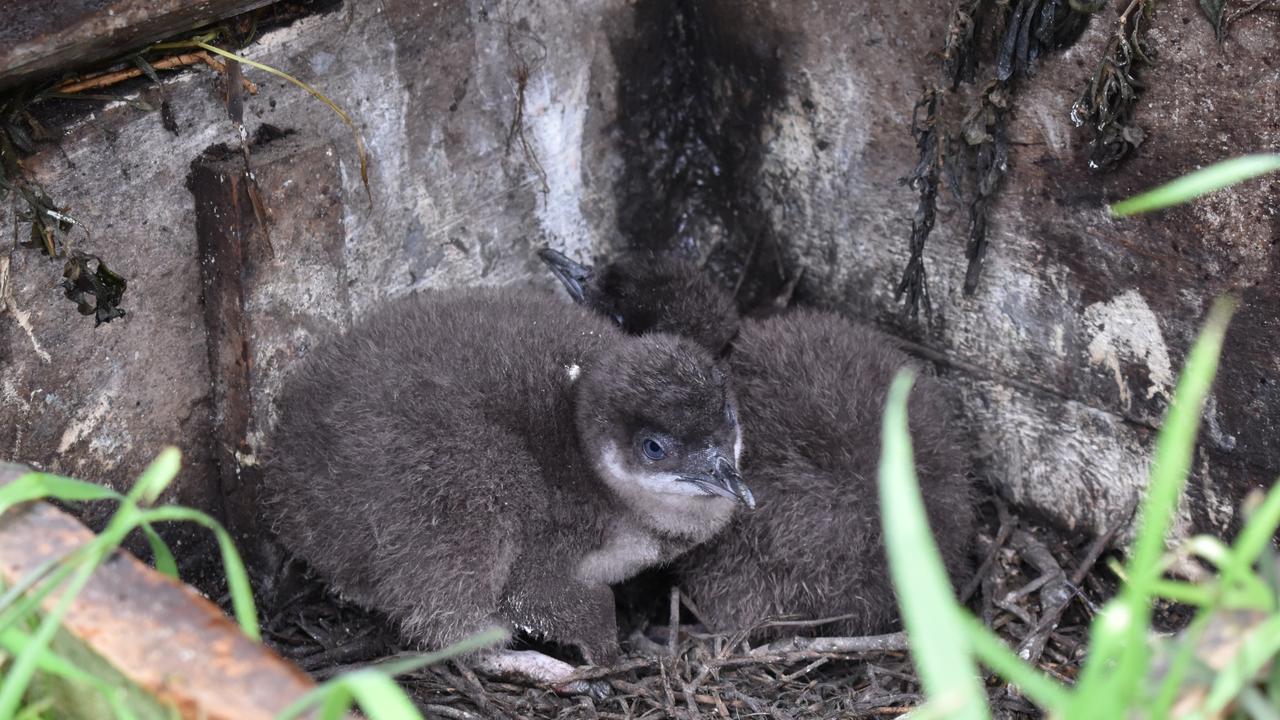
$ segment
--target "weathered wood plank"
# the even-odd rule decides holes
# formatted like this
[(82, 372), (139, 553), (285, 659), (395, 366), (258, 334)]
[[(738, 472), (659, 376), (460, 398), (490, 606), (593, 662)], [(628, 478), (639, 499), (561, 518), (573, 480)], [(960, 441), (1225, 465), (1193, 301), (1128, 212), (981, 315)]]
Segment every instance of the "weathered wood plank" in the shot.
[(3, 10), (5, 21), (0, 24), (0, 89), (81, 65), (111, 58), (208, 23), (268, 4), (272, 0), (203, 0), (196, 2), (172, 0), (67, 0), (56, 2), (37, 0), (7, 0)]
[[(61, 647), (86, 651), (100, 660), (115, 674), (153, 700), (134, 697), (133, 707), (172, 706), (185, 718), (248, 720), (272, 718), (315, 685), (305, 674), (247, 636), (213, 604), (184, 584), (160, 575), (123, 551), (98, 568), (64, 617)], [(0, 585), (11, 586), (38, 570), (43, 563), (59, 559), (92, 540), (94, 535), (74, 518), (46, 503), (36, 502), (14, 508), (0, 517)], [(0, 486), (19, 476), (19, 465), (0, 465)], [(93, 702), (91, 693), (77, 693), (74, 703)], [(46, 600), (46, 609), (60, 597), (55, 594)], [(142, 717), (162, 717), (158, 712), (148, 712)]]

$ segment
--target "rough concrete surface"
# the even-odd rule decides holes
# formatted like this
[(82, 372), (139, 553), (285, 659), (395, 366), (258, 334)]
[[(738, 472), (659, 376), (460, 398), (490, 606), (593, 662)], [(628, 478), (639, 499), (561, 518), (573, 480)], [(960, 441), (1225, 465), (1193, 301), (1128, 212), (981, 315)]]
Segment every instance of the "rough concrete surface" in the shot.
[[(244, 70), (262, 89), (245, 104), (248, 135), (265, 122), (295, 133), (255, 149), (275, 255), (266, 256), (245, 209), (240, 268), (203, 267), (191, 166), (211, 146), (239, 147), (216, 77), (204, 67), (164, 77), (181, 133), (164, 132), (157, 116), (118, 102), (74, 114), (59, 140), (26, 161), (50, 194), (93, 233), (75, 240), (129, 279), (125, 318), (94, 329), (56, 289), (61, 267), (26, 249), (13, 253), (6, 312), (0, 318), (0, 456), (123, 486), (164, 443), (178, 442), (189, 462), (174, 497), (214, 510), (260, 448), (279, 374), (318, 337), (399, 292), (458, 284), (528, 282), (550, 285), (531, 251), (544, 242), (580, 258), (632, 244), (696, 252), (748, 305), (766, 302), (802, 271), (796, 298), (878, 324), (916, 344), (956, 389), (982, 475), (1012, 499), (1071, 526), (1093, 531), (1110, 525), (1143, 484), (1153, 437), (1189, 343), (1213, 296), (1232, 289), (1244, 296), (1209, 411), (1183, 528), (1228, 529), (1239, 497), (1280, 473), (1271, 441), (1280, 426), (1280, 359), (1275, 320), (1280, 302), (1280, 179), (1262, 179), (1163, 214), (1123, 222), (1107, 218), (1103, 204), (1232, 154), (1280, 148), (1280, 16), (1260, 12), (1239, 21), (1221, 49), (1192, 0), (1161, 2), (1151, 35), (1159, 55), (1137, 113), (1149, 139), (1116, 173), (1096, 176), (1085, 167), (1085, 132), (1072, 126), (1068, 113), (1111, 31), (1112, 9), (1098, 15), (1076, 47), (1044, 58), (1039, 72), (1019, 88), (1011, 129), (1011, 170), (997, 199), (986, 266), (976, 294), (964, 297), (964, 209), (944, 192), (927, 259), (934, 314), (917, 324), (905, 319), (892, 292), (903, 267), (916, 195), (898, 182), (917, 162), (909, 115), (921, 88), (935, 77), (946, 16), (935, 3), (600, 0), (579, 3), (388, 0), (345, 4), (264, 34), (243, 52), (317, 86), (355, 117), (369, 146), (371, 206), (361, 186), (352, 135), (321, 103), (279, 78)], [(232, 316), (202, 308), (202, 282), (226, 280), (237, 271)], [(248, 346), (209, 350), (230, 316)], [(239, 361), (246, 390), (234, 398), (215, 379)], [(236, 406), (248, 414), (239, 428), (222, 424)], [(220, 171), (235, 178), (235, 153)], [(510, 132), (519, 111), (524, 132)]]
[(39, 76), (73, 68), (80, 64), (111, 58), (221, 18), (267, 4), (270, 0), (107, 0), (63, 0), (53, 3), (36, 0), (8, 0), (4, 6), (5, 21), (0, 27), (0, 88), (7, 88)]
[[(423, 287), (520, 281), (552, 286), (532, 251), (545, 242), (583, 258), (597, 238), (613, 233), (610, 157), (604, 148), (610, 104), (588, 99), (613, 97), (613, 74), (600, 19), (623, 2), (518, 4), (405, 2), (352, 3), (263, 35), (244, 53), (314, 84), (357, 119), (369, 148), (371, 207), (361, 184), (353, 137), (335, 114), (300, 89), (271, 75), (245, 70), (261, 91), (246, 102), (245, 123), (251, 137), (263, 122), (293, 131), (301, 159), (314, 162), (284, 179), (272, 157), (264, 156), (260, 180), (273, 220), (274, 259), (237, 269), (245, 278), (255, 389), (254, 408), (266, 414), (279, 359), (306, 345), (313, 331), (341, 325), (392, 295)], [(239, 148), (237, 132), (225, 115), (220, 79), (206, 68), (164, 77), (181, 132), (176, 137), (163, 129), (158, 116), (118, 102), (74, 115), (58, 142), (25, 161), (33, 176), (93, 234), (74, 233), (73, 247), (98, 254), (129, 280), (124, 318), (95, 328), (60, 293), (61, 265), (25, 248), (12, 252), (6, 311), (0, 318), (0, 457), (123, 487), (169, 442), (181, 446), (186, 464), (168, 499), (222, 512), (221, 479), (240, 470), (217, 467), (227, 452), (219, 426), (225, 401), (212, 388), (193, 195), (185, 188), (194, 160), (214, 144)], [(524, 95), (524, 137), (547, 174), (547, 193), (518, 143), (505, 149), (516, 106), (519, 43), (532, 65)], [(0, 225), (11, 226), (13, 207), (4, 205)], [(332, 236), (314, 239), (307, 233), (320, 228)], [(324, 213), (323, 223), (304, 220)]]
[(1228, 156), (1280, 148), (1280, 17), (1256, 14), (1235, 25), (1221, 50), (1193, 0), (1160, 3), (1150, 34), (1159, 59), (1141, 74), (1150, 88), (1138, 106), (1138, 119), (1149, 139), (1117, 173), (1099, 176), (1086, 169), (1087, 133), (1072, 126), (1069, 109), (1094, 68), (1113, 27), (1111, 9), (1099, 14), (1076, 46), (1044, 60), (1037, 75), (1019, 89), (1011, 129), (1011, 166), (993, 216), (991, 246), (980, 285), (972, 297), (963, 296), (965, 210), (943, 190), (938, 223), (926, 255), (934, 314), (918, 326), (904, 319), (893, 290), (904, 266), (916, 193), (899, 183), (918, 158), (908, 131), (913, 101), (934, 76), (946, 18), (912, 3), (868, 4), (853, 12), (844, 2), (804, 2), (804, 13), (779, 2), (712, 2), (713, 15), (764, 38), (787, 38), (775, 47), (787, 94), (767, 124), (759, 183), (786, 186), (780, 195), (763, 195), (787, 265), (805, 268), (799, 297), (886, 325), (943, 358), (943, 373), (958, 389), (985, 478), (1013, 499), (1069, 525), (1095, 531), (1111, 526), (1144, 484), (1152, 441), (1187, 349), (1214, 296), (1233, 290), (1245, 301), (1229, 335), (1221, 376), (1210, 404), (1183, 527), (1222, 531), (1231, 525), (1238, 500), (1251, 488), (1269, 486), (1280, 473), (1280, 460), (1273, 448), (1280, 422), (1280, 337), (1275, 332), (1276, 273), (1280, 267), (1280, 179), (1262, 179), (1163, 214), (1125, 221), (1108, 219), (1103, 205)]

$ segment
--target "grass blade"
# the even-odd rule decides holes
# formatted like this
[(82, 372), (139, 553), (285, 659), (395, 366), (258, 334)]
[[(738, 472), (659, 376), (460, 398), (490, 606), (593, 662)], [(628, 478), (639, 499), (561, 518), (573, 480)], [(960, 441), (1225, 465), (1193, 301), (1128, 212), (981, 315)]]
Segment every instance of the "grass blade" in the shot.
[(67, 502), (106, 500), (121, 500), (123, 496), (110, 488), (83, 481), (57, 475), (33, 472), (21, 476), (12, 482), (0, 488), (0, 516), (16, 505), (23, 503), (52, 497)]
[(388, 676), (394, 677), (413, 672), (424, 667), (436, 664), (445, 660), (498, 644), (508, 639), (509, 633), (501, 628), (495, 627), (465, 639), (445, 649), (413, 657), (403, 658), (389, 662), (377, 664), (370, 667)]
[(217, 539), (232, 601), (232, 606), (238, 622), (247, 636), (260, 641), (260, 632), (249, 575), (230, 534), (216, 520), (204, 513), (193, 509), (180, 507), (162, 507), (147, 511), (140, 518), (147, 522), (174, 521), (185, 521), (197, 523), (213, 531)]
[(1061, 713), (1069, 705), (1070, 697), (1065, 688), (1026, 662), (1004, 644), (996, 635), (970, 615), (963, 613), (962, 617), (966, 633), (975, 655), (981, 662), (1006, 681), (1018, 686), (1022, 693), (1044, 710), (1051, 714)]
[[(44, 563), (8, 590), (0, 601), (0, 631), (14, 626), (21, 618), (35, 611), (43, 600), (65, 582), (75, 571), (82, 559), (95, 550), (94, 545), (86, 545), (60, 559)], [(31, 592), (27, 592), (31, 587), (36, 587)]]
[(321, 705), (318, 712), (318, 720), (344, 720), (354, 701), (354, 695), (345, 681), (333, 686)]
[(1157, 718), (1167, 717), (1170, 709), (1176, 701), (1184, 682), (1198, 662), (1197, 651), (1213, 614), (1209, 612), (1199, 612), (1188, 627), (1181, 632), (1168, 663), (1168, 670), (1151, 705), (1150, 716)]
[(1245, 571), (1254, 565), (1265, 549), (1270, 547), (1277, 529), (1280, 525), (1280, 482), (1271, 487), (1262, 503), (1253, 511), (1235, 541), (1230, 556), (1231, 570), (1235, 572)]
[(916, 477), (907, 417), (907, 401), (915, 374), (904, 369), (895, 378), (889, 392), (882, 428), (882, 450), (879, 467), (879, 491), (885, 538), (892, 575), (916, 667), (930, 699), (956, 705), (949, 717), (983, 719), (989, 716), (986, 701), (973, 660), (969, 641), (962, 625), (962, 617), (941, 558), (928, 527)]
[(1280, 615), (1273, 615), (1245, 638), (1236, 656), (1216, 675), (1204, 707), (1209, 717), (1216, 717), (1233, 701), (1238, 697), (1245, 686), (1254, 682), (1265, 667), (1280, 651)]
[(148, 466), (143, 472), (125, 497), (125, 501), (145, 505), (149, 505), (155, 502), (176, 476), (181, 466), (181, 452), (175, 447), (166, 447)]
[(1227, 325), (1236, 303), (1230, 300), (1219, 300), (1212, 308), (1208, 321), (1189, 354), (1165, 422), (1157, 438), (1150, 479), (1140, 518), (1141, 528), (1135, 540), (1129, 571), (1131, 581), (1129, 587), (1142, 587), (1155, 579), (1165, 547), (1165, 538), (1178, 504), (1192, 459), (1204, 404), (1215, 377), (1220, 353)]
[(1177, 205), (1213, 191), (1280, 169), (1280, 154), (1255, 154), (1226, 160), (1180, 177), (1164, 185), (1114, 204), (1110, 208), (1112, 216), (1125, 217)]
[(180, 580), (176, 560), (167, 544), (150, 524), (144, 522), (140, 527), (148, 542), (152, 552), (155, 569), (162, 574), (176, 580)]
[(38, 661), (43, 655), (75, 598), (87, 583), (98, 562), (83, 561), (78, 567), (59, 598), (53, 609), (44, 616), (35, 632), (17, 654), (0, 684), (0, 718), (12, 717), (23, 697), (37, 668)]
[[(99, 693), (112, 709), (114, 716), (119, 720), (135, 720), (135, 715), (127, 709), (121, 701), (119, 689), (102, 679), (75, 666), (74, 664), (49, 650), (39, 653), (36, 661), (37, 669), (42, 672), (91, 687)], [(0, 647), (11, 654), (16, 655), (31, 642), (31, 636), (15, 629), (10, 629), (0, 632)]]
[[(1231, 299), (1221, 299), (1213, 304), (1207, 323), (1189, 353), (1165, 421), (1156, 441), (1148, 487), (1142, 505), (1140, 524), (1126, 572), (1127, 580), (1118, 599), (1119, 607), (1112, 607), (1108, 622), (1098, 622), (1075, 698), (1095, 711), (1101, 707), (1126, 708), (1144, 680), (1151, 652), (1145, 640), (1151, 618), (1151, 600), (1162, 571), (1162, 559), (1166, 546), (1166, 536), (1181, 496), (1192, 459), (1204, 404), (1215, 377), (1225, 331), (1235, 305)], [(1082, 717), (1093, 717), (1079, 704), (1072, 711)]]
[(347, 678), (347, 686), (355, 696), (362, 711), (372, 720), (420, 720), (422, 716), (405, 693), (391, 678), (375, 672), (358, 671)]
[[(509, 635), (500, 628), (494, 628), (463, 640), (447, 648), (420, 656), (371, 666), (333, 678), (295, 701), (277, 716), (277, 720), (291, 720), (317, 705), (329, 703), (333, 693), (348, 693), (348, 697), (354, 691), (346, 682), (352, 675), (360, 673), (373, 673), (388, 679), (394, 676), (406, 673), (504, 641)], [(361, 707), (371, 717), (375, 717), (375, 711), (361, 701)], [(393, 681), (390, 686), (402, 693)], [(383, 692), (388, 689), (383, 685)]]

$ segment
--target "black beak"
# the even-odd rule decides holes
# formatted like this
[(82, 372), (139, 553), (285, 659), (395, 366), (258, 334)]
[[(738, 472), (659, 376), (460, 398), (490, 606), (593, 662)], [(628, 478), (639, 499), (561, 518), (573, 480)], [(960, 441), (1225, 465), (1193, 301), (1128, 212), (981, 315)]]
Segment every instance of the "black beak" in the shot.
[(585, 298), (584, 284), (591, 278), (593, 272), (591, 267), (574, 262), (563, 254), (548, 247), (544, 247), (537, 252), (539, 257), (563, 285), (575, 302), (582, 303)]
[(705, 474), (693, 474), (680, 476), (682, 481), (693, 483), (706, 494), (733, 499), (744, 505), (750, 510), (754, 510), (756, 505), (753, 495), (742, 479), (733, 463), (722, 455), (718, 454), (714, 455), (712, 472)]

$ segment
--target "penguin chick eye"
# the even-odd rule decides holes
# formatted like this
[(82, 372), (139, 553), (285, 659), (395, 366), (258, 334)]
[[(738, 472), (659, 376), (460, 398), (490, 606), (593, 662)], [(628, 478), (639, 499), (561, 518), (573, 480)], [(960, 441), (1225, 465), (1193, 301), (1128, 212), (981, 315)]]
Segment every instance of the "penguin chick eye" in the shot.
[(646, 458), (652, 461), (659, 461), (666, 457), (666, 450), (658, 440), (652, 437), (647, 437), (642, 442), (642, 450)]

